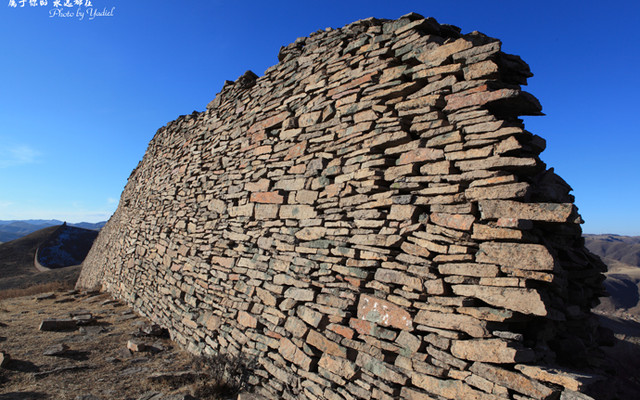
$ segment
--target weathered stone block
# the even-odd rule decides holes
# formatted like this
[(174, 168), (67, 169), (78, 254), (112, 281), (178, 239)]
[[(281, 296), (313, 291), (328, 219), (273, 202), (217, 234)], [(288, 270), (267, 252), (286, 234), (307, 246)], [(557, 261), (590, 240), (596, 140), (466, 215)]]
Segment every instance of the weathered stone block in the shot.
[(477, 362), (471, 366), (470, 370), (474, 373), (490, 381), (536, 399), (545, 400), (554, 398), (559, 393), (535, 381), (533, 381), (517, 373), (510, 371), (488, 364)]
[(358, 304), (358, 318), (379, 324), (383, 326), (391, 326), (405, 330), (410, 330), (413, 328), (412, 319), (410, 315), (407, 311), (396, 305), (387, 301), (363, 294), (360, 297)]
[(281, 205), (280, 208), (279, 217), (283, 219), (297, 219), (299, 220), (315, 218), (317, 214), (313, 207), (306, 205)]
[(457, 400), (461, 399), (478, 400), (498, 400), (498, 397), (473, 389), (461, 381), (449, 379), (440, 379), (424, 374), (412, 373), (411, 382), (416, 386), (421, 388), (430, 393), (449, 399)]
[(302, 289), (293, 287), (286, 290), (284, 294), (285, 298), (290, 298), (297, 301), (312, 301), (315, 297), (315, 293), (313, 289)]
[(255, 317), (248, 313), (244, 311), (240, 311), (238, 314), (238, 323), (246, 327), (252, 328), (256, 328), (257, 326), (257, 320)]
[(356, 364), (360, 367), (370, 372), (375, 376), (381, 379), (403, 385), (407, 382), (408, 378), (396, 371), (394, 367), (363, 352), (359, 352), (356, 359)]
[(347, 358), (347, 352), (346, 348), (328, 339), (324, 336), (316, 331), (311, 329), (308, 334), (306, 340), (308, 344), (314, 347), (323, 352), (323, 354), (328, 354), (337, 357), (343, 358)]
[(473, 337), (488, 337), (489, 335), (485, 322), (466, 315), (448, 314), (424, 310), (420, 310), (414, 319), (415, 323), (438, 328), (459, 330), (468, 334)]
[(282, 204), (284, 201), (284, 196), (280, 192), (276, 191), (270, 192), (254, 192), (251, 194), (250, 201), (257, 203), (278, 204)]
[(556, 261), (554, 257), (544, 245), (523, 243), (491, 242), (484, 242), (480, 244), (478, 252), (476, 254), (477, 262), (490, 263), (517, 268), (525, 270), (544, 271), (552, 271), (556, 266)]
[(73, 319), (46, 319), (41, 322), (39, 329), (41, 331), (60, 331), (73, 330), (77, 329), (77, 322)]
[(455, 294), (465, 296), (477, 298), (484, 301), (489, 304), (526, 314), (530, 314), (544, 316), (548, 314), (547, 307), (539, 291), (532, 289), (518, 288), (496, 287), (468, 285), (453, 285), (452, 289)]
[(482, 200), (478, 202), (482, 219), (512, 218), (561, 223), (569, 221), (575, 208), (572, 204), (564, 203), (526, 203), (504, 200)]
[(535, 354), (531, 349), (524, 348), (516, 342), (510, 342), (500, 339), (481, 339), (477, 340), (453, 340), (451, 346), (451, 353), (455, 356), (462, 359), (472, 361), (477, 361), (500, 364), (505, 363), (528, 362), (533, 361)]
[(357, 366), (353, 363), (344, 359), (340, 358), (333, 357), (328, 354), (323, 354), (319, 361), (318, 366), (325, 369), (330, 372), (346, 379), (351, 379), (356, 373)]

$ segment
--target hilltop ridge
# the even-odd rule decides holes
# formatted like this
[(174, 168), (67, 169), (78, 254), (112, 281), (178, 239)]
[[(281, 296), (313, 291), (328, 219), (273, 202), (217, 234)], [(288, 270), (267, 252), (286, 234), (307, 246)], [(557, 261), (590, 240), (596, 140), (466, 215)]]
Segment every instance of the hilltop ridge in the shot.
[[(60, 225), (48, 227), (34, 232), (15, 240), (0, 244), (0, 290), (24, 288), (39, 284), (44, 284), (58, 281), (65, 282), (76, 282), (81, 268), (72, 266), (78, 265), (83, 261), (98, 233), (97, 231), (83, 229), (71, 226)], [(36, 252), (39, 252), (40, 264), (46, 265), (39, 270), (36, 266)], [(59, 270), (46, 271), (50, 268), (56, 268)]]
[[(36, 219), (32, 220), (0, 220), (0, 243), (7, 242), (17, 239), (36, 231), (51, 226), (57, 226), (62, 225), (64, 221), (56, 220), (41, 220)], [(100, 230), (107, 221), (92, 223), (85, 222), (75, 223), (70, 223), (67, 225), (92, 230)]]

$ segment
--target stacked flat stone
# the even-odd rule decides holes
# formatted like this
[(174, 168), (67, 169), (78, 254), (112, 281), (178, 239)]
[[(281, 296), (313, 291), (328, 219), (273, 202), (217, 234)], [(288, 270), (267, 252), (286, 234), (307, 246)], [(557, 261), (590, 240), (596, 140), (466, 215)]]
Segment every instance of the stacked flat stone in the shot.
[(571, 188), (538, 158), (546, 141), (525, 130), (519, 115), (540, 115), (540, 103), (520, 87), (532, 73), (519, 57), (502, 53), (500, 41), (475, 32), (463, 36), (458, 28), (411, 13), (397, 20), (364, 19), (339, 29), (316, 32), (281, 49), (278, 63), (259, 77), (250, 72), (225, 86), (205, 111), (181, 117), (159, 130), (127, 184), (116, 212), (101, 233), (83, 266), (79, 288), (101, 288), (132, 304), (137, 311), (169, 329), (174, 339), (194, 353), (242, 355), (257, 362), (251, 384), (266, 397), (289, 399), (532, 399), (581, 398), (586, 377), (560, 371), (558, 365), (578, 365), (595, 343), (596, 324), (590, 310), (602, 293), (603, 264), (585, 249)]

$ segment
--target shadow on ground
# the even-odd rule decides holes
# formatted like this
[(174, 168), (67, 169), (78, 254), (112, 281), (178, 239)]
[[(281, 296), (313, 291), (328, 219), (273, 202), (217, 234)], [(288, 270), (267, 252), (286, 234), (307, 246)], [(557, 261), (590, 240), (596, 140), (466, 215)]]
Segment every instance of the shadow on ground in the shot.
[(32, 362), (12, 359), (4, 368), (10, 371), (21, 372), (39, 372), (40, 368)]
[(34, 400), (49, 399), (50, 397), (48, 394), (36, 392), (11, 392), (13, 393), (0, 394), (0, 400)]
[(600, 325), (611, 330), (616, 334), (612, 346), (605, 346), (600, 348), (603, 352), (605, 363), (599, 367), (611, 377), (598, 383), (592, 389), (591, 395), (598, 399), (636, 399), (640, 391), (640, 376), (636, 375), (640, 368), (640, 323), (633, 320), (619, 318), (612, 316), (599, 315)]

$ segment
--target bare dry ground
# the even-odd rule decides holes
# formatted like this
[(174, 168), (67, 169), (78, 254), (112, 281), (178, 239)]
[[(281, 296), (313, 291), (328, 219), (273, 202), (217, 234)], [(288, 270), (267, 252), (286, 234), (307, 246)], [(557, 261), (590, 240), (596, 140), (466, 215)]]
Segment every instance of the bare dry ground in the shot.
[[(194, 399), (233, 399), (249, 373), (245, 365), (222, 359), (213, 360), (194, 357), (182, 350), (167, 337), (140, 335), (142, 329), (152, 326), (120, 302), (113, 301), (107, 294), (80, 294), (73, 291), (57, 292), (53, 298), (37, 300), (33, 296), (0, 300), (0, 351), (10, 355), (10, 361), (0, 368), (0, 400), (19, 399), (77, 399), (84, 400), (107, 399), (161, 400)], [(68, 318), (72, 314), (84, 314), (91, 313), (96, 320), (88, 325), (65, 331), (39, 331), (39, 325), (46, 318)], [(126, 347), (131, 339), (148, 348), (144, 351), (132, 352)], [(67, 349), (57, 356), (45, 355), (48, 349), (64, 350), (63, 344)]]

